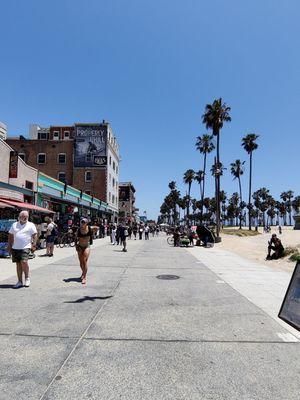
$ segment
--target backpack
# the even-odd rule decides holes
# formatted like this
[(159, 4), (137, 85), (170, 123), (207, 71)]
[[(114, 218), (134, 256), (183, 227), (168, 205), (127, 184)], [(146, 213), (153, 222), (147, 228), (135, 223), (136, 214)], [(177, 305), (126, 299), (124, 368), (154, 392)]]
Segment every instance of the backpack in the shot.
[(55, 223), (51, 232), (51, 236), (53, 236), (57, 237), (58, 235), (58, 229), (56, 224)]

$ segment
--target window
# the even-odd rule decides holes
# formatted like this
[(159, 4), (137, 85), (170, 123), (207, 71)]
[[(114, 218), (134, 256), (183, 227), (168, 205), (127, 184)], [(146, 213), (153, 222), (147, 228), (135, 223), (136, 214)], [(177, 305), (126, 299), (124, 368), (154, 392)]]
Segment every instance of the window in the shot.
[(118, 174), (118, 166), (116, 166), (116, 174)]
[(70, 131), (64, 131), (64, 139), (69, 139), (70, 137)]
[(46, 162), (46, 154), (44, 153), (39, 153), (37, 156), (37, 163), (40, 164), (45, 164)]
[(25, 160), (25, 153), (18, 153), (18, 155), (24, 162)]
[(111, 192), (109, 192), (109, 202), (111, 202)]
[(58, 156), (58, 163), (61, 164), (66, 164), (66, 153), (59, 153)]
[(66, 173), (64, 172), (59, 172), (58, 175), (58, 180), (62, 182), (66, 182)]
[(113, 178), (112, 182), (112, 186), (115, 187), (115, 179)]
[(109, 184), (111, 184), (111, 174), (109, 174)]
[(31, 190), (33, 190), (33, 182), (27, 181), (26, 179), (25, 184), (25, 188)]
[(92, 178), (91, 171), (86, 171), (85, 174), (85, 182), (91, 182)]
[(41, 140), (47, 140), (47, 135), (48, 137), (47, 132), (39, 132), (38, 135), (38, 139)]
[(115, 169), (116, 165), (115, 167), (115, 162), (113, 160), (113, 170), (115, 170)]
[(86, 162), (91, 162), (92, 160), (91, 154), (86, 154)]
[(59, 138), (59, 131), (53, 131), (53, 140), (58, 140)]
[(109, 165), (111, 165), (111, 155), (109, 158)]
[(112, 194), (112, 202), (114, 205), (115, 198), (114, 194), (113, 196)]
[(91, 191), (90, 190), (86, 190), (85, 193), (85, 194), (90, 195), (91, 195)]

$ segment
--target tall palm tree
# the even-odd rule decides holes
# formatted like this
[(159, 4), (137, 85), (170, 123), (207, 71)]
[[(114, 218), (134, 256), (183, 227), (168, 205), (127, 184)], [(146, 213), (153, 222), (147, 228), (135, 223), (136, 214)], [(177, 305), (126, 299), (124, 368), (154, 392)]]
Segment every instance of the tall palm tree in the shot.
[(289, 215), (289, 225), (292, 225), (291, 217), (292, 207), (292, 201), (291, 201), (294, 196), (294, 192), (290, 190), (289, 191), (283, 192), (282, 192), (280, 196), (281, 198), (285, 203), (286, 209)]
[(187, 221), (189, 218), (190, 198), (191, 186), (193, 181), (195, 177), (195, 171), (191, 169), (188, 169), (184, 174), (184, 175), (183, 179), (184, 183), (188, 185), (188, 197), (187, 214)]
[(204, 179), (204, 171), (202, 170), (198, 170), (200, 171), (195, 172), (195, 175), (194, 180), (199, 183), (200, 191), (200, 198), (202, 201), (202, 196), (203, 190), (202, 183)]
[[(211, 153), (215, 148), (215, 145), (213, 141), (213, 136), (208, 134), (203, 134), (202, 137), (200, 136), (197, 137), (196, 145), (196, 149), (202, 154), (204, 155), (203, 168), (203, 180), (202, 189), (201, 202), (203, 203), (204, 196), (205, 194), (205, 178), (206, 168), (207, 154)], [(201, 212), (200, 210), (202, 216), (203, 213), (203, 207), (202, 205)]]
[(241, 160), (237, 159), (235, 162), (230, 164), (231, 168), (231, 174), (233, 175), (234, 179), (238, 179), (239, 186), (240, 200), (240, 222), (239, 229), (242, 229), (242, 213), (243, 211), (241, 206), (242, 202), (242, 194), (241, 179), (241, 175), (243, 175), (244, 171), (244, 167), (245, 161), (241, 162)]
[[(219, 98), (211, 104), (207, 104), (205, 108), (205, 112), (202, 117), (203, 122), (206, 126), (206, 128), (212, 130), (213, 135), (217, 137), (217, 147), (216, 166), (218, 170), (220, 163), (220, 132), (223, 126), (224, 122), (230, 122), (231, 118), (229, 114), (231, 108), (222, 102), (222, 98)], [(216, 242), (221, 240), (219, 236), (220, 228), (220, 176), (219, 173), (216, 177), (216, 225)]]
[(243, 138), (242, 139), (242, 146), (247, 153), (249, 154), (250, 160), (249, 182), (249, 199), (248, 203), (249, 217), (249, 230), (251, 230), (251, 222), (252, 214), (251, 216), (252, 206), (251, 198), (252, 196), (252, 159), (253, 151), (255, 151), (258, 147), (258, 143), (257, 145), (256, 141), (258, 138), (260, 136), (253, 133), (247, 135)]

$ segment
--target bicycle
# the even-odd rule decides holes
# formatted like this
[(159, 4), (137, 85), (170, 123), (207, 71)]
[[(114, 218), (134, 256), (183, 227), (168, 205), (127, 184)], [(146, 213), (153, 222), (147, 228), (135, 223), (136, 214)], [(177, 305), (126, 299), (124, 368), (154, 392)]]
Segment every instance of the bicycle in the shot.
[(69, 232), (62, 234), (58, 239), (57, 247), (63, 248), (66, 247), (74, 247), (75, 245), (75, 236), (73, 233)]

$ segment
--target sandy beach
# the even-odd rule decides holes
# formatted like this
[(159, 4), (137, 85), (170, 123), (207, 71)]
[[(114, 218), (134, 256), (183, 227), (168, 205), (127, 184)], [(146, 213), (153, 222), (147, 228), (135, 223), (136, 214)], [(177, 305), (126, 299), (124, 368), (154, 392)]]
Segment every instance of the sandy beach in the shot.
[[(262, 228), (259, 229), (260, 235), (249, 237), (240, 237), (232, 235), (227, 235), (222, 232), (222, 242), (216, 245), (216, 249), (224, 249), (230, 251), (253, 261), (286, 271), (292, 271), (295, 266), (295, 262), (289, 261), (289, 256), (279, 260), (272, 260), (266, 261), (267, 249), (268, 241), (273, 233), (277, 234), (281, 240), (284, 247), (298, 247), (300, 251), (300, 231), (293, 230), (293, 227), (282, 227), (282, 234), (279, 236), (278, 227), (272, 227), (271, 233), (262, 233)], [(243, 228), (245, 231), (247, 228)]]

